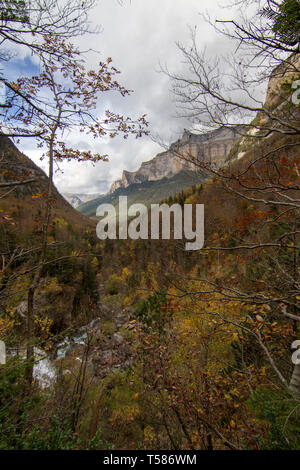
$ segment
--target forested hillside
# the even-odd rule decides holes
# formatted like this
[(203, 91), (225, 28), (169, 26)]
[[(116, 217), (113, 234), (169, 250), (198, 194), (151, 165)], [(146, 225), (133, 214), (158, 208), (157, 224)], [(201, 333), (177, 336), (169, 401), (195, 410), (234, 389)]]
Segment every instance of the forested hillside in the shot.
[[(99, 165), (108, 157), (98, 144), (118, 138), (145, 138), (149, 133), (146, 116), (131, 117), (105, 109), (108, 102), (127, 97), (131, 93), (117, 81), (119, 73), (109, 56), (90, 71), (88, 53), (65, 41), (89, 32), (88, 12), (95, 2), (51, 2), (51, 15), (37, 3), (8, 1), (0, 5), (0, 37), (29, 51), (41, 65), (37, 74), (12, 80), (1, 69), (0, 81), (7, 91), (0, 104), (0, 450), (55, 450), (140, 451), (226, 451), (249, 450), (300, 450), (300, 287), (299, 276), (300, 220), (299, 216), (300, 164), (300, 105), (299, 0), (249, 2), (256, 15), (213, 25), (221, 35), (235, 44), (232, 62), (200, 52), (193, 29), (190, 46), (178, 45), (183, 60), (177, 72), (164, 71), (172, 86), (179, 110), (201, 137), (203, 129), (213, 129), (216, 136), (228, 129), (236, 138), (225, 161), (173, 150), (185, 169), (156, 180), (131, 181), (139, 171), (125, 174), (128, 181), (111, 192), (85, 204), (77, 212), (59, 193), (54, 184), (56, 170), (60, 164), (87, 163)], [(147, 221), (148, 237), (100, 240), (96, 234), (95, 210), (101, 202), (117, 205), (119, 196), (128, 196), (128, 204), (145, 203), (148, 211), (153, 202), (179, 207), (204, 205), (204, 246), (199, 250), (186, 250), (186, 238), (176, 239), (175, 215), (170, 221), (170, 237), (150, 238), (152, 220)], [(47, 174), (16, 148), (12, 141), (34, 139), (48, 168)], [(91, 137), (97, 145), (77, 143), (67, 135)], [(10, 63), (11, 58), (4, 49), (2, 59)], [(163, 233), (163, 216), (158, 228)], [(186, 170), (186, 162), (196, 168)]]
[(194, 171), (182, 170), (174, 176), (170, 178), (163, 178), (157, 181), (146, 181), (142, 183), (132, 183), (126, 188), (118, 188), (112, 193), (108, 193), (79, 206), (78, 211), (88, 217), (96, 217), (96, 211), (99, 205), (108, 203), (116, 207), (119, 202), (119, 196), (127, 196), (129, 205), (136, 203), (143, 203), (148, 207), (152, 204), (159, 203), (163, 200), (173, 196), (182, 191), (194, 185), (200, 184), (204, 181), (206, 176), (205, 171)]

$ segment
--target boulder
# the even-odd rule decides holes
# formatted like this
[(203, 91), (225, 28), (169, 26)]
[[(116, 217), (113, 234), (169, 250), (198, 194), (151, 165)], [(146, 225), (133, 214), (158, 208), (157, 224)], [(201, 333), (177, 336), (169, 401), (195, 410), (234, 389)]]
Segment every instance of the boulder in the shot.
[(120, 334), (116, 333), (114, 335), (113, 333), (112, 339), (113, 343), (118, 346), (122, 344), (124, 341), (123, 337)]

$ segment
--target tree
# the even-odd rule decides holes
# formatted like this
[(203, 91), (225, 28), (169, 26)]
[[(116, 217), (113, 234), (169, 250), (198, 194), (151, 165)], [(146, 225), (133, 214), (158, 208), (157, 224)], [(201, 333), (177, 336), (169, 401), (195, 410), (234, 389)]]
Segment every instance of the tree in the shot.
[[(203, 276), (202, 281), (207, 283), (207, 293), (218, 291), (220, 303), (235, 300), (252, 306), (256, 311), (261, 307), (267, 317), (243, 321), (234, 320), (216, 310), (202, 310), (230, 325), (234, 325), (253, 342), (257, 342), (264, 354), (272, 372), (286, 391), (289, 387), (291, 363), (290, 352), (285, 350), (286, 362), (276, 354), (276, 340), (268, 345), (271, 330), (275, 336), (277, 321), (288, 339), (297, 338), (300, 319), (299, 293), (299, 188), (299, 107), (292, 102), (293, 84), (300, 76), (299, 31), (299, 1), (267, 2), (262, 10), (260, 2), (249, 2), (234, 2), (245, 8), (254, 4), (257, 8), (256, 14), (249, 19), (244, 13), (240, 20), (210, 22), (217, 31), (233, 41), (236, 46), (235, 52), (231, 58), (221, 56), (210, 58), (198, 49), (196, 32), (192, 31), (192, 47), (178, 46), (183, 55), (187, 69), (181, 74), (167, 72), (171, 78), (180, 114), (188, 118), (196, 128), (236, 127), (240, 131), (239, 155), (232, 153), (233, 158), (221, 169), (207, 162), (192, 161), (213, 175), (215, 187), (223, 194), (230, 194), (235, 204), (244, 209), (244, 215), (237, 220), (238, 227), (230, 233), (207, 241), (205, 250), (231, 254), (238, 263), (246, 264), (248, 275), (229, 283), (226, 279), (218, 280)], [(295, 365), (291, 388), (295, 398), (300, 397), (299, 366)], [(265, 79), (269, 80), (267, 100), (258, 97)], [(200, 300), (196, 291), (184, 289), (185, 295), (191, 295), (196, 303)], [(247, 253), (251, 253), (252, 265), (247, 268)], [(293, 333), (286, 333), (289, 324), (293, 326)]]
[[(111, 91), (117, 92), (123, 97), (129, 94), (128, 90), (119, 84), (115, 77), (121, 72), (111, 65), (112, 59), (108, 58), (106, 62), (100, 62), (97, 70), (87, 70), (84, 55), (66, 40), (74, 34), (81, 34), (87, 31), (87, 12), (94, 3), (93, 1), (59, 3), (54, 0), (44, 1), (38, 0), (32, 3), (16, 2), (6, 2), (2, 17), (3, 25), (2, 33), (5, 40), (28, 47), (39, 60), (41, 71), (38, 75), (19, 78), (13, 82), (8, 82), (3, 76), (0, 80), (7, 87), (6, 101), (2, 108), (3, 123), (0, 130), (5, 136), (18, 137), (35, 136), (38, 140), (40, 148), (46, 149), (43, 157), (48, 159), (48, 193), (35, 196), (45, 198), (45, 211), (42, 227), (39, 254), (37, 263), (33, 270), (33, 276), (28, 289), (27, 316), (27, 382), (31, 386), (34, 357), (33, 331), (34, 327), (34, 298), (46, 261), (50, 220), (53, 201), (53, 166), (55, 161), (70, 160), (96, 162), (107, 159), (107, 155), (103, 155), (89, 151), (81, 151), (74, 147), (68, 147), (64, 139), (66, 131), (76, 131), (88, 133), (94, 138), (107, 136), (113, 138), (120, 134), (126, 138), (131, 134), (140, 137), (146, 133), (147, 123), (144, 116), (135, 120), (121, 115), (110, 110), (104, 109), (100, 99), (105, 94)], [(16, 187), (17, 181), (10, 181), (11, 186)], [(30, 180), (19, 182), (29, 184)]]
[(40, 109), (33, 109), (30, 118), (27, 112), (25, 119), (21, 104), (18, 113), (14, 112), (12, 116), (8, 115), (8, 119), (15, 123), (19, 121), (27, 125), (29, 129), (38, 127), (42, 130), (38, 138), (41, 147), (46, 147), (44, 157), (48, 159), (48, 174), (49, 180), (46, 198), (46, 211), (43, 225), (41, 249), (38, 262), (28, 293), (27, 326), (27, 359), (30, 365), (28, 372), (28, 382), (32, 381), (32, 365), (34, 357), (33, 344), (34, 296), (43, 270), (48, 242), (48, 232), (51, 214), (53, 179), (53, 169), (54, 161), (71, 160), (96, 162), (107, 159), (107, 155), (94, 154), (90, 151), (81, 151), (72, 147), (67, 147), (62, 135), (68, 130), (73, 131), (77, 130), (90, 134), (95, 138), (107, 136), (112, 138), (121, 133), (126, 139), (130, 133), (140, 137), (145, 133), (146, 122), (144, 115), (135, 121), (107, 110), (99, 118), (97, 105), (100, 98), (103, 94), (113, 90), (118, 92), (123, 98), (130, 92), (120, 85), (114, 77), (120, 72), (109, 64), (113, 61), (109, 57), (106, 62), (100, 62), (98, 71), (87, 70), (79, 51), (60, 39), (46, 38), (47, 47), (64, 50), (64, 60), (59, 65), (55, 59), (44, 58), (41, 54), (41, 59), (43, 66), (43, 71), (39, 76), (17, 79), (16, 86), (21, 96), (34, 96), (45, 112), (41, 113)]
[(280, 4), (274, 1), (269, 0), (267, 6), (263, 9), (263, 13), (270, 18), (273, 22), (273, 30), (275, 34), (279, 36), (280, 40), (285, 44), (289, 46), (297, 46), (299, 51), (300, 37), (300, 6), (298, 0), (285, 0)]
[[(2, 61), (9, 61), (19, 49), (25, 47), (28, 51), (36, 56), (43, 56), (44, 61), (61, 63), (65, 60), (68, 61), (68, 53), (63, 44), (64, 40), (93, 31), (88, 21), (88, 15), (91, 9), (95, 4), (95, 0), (73, 0), (69, 1), (61, 0), (9, 0), (0, 2), (0, 56)], [(31, 94), (24, 95), (14, 83), (10, 81), (3, 70), (0, 73), (0, 83), (5, 87), (5, 101), (0, 104), (0, 133), (10, 137), (21, 137), (42, 135), (39, 128), (29, 130), (25, 122), (16, 129), (7, 124), (11, 116), (21, 108), (25, 119), (33, 110), (38, 111), (47, 118), (47, 114), (43, 109), (40, 102)], [(56, 39), (56, 48), (52, 47)], [(44, 38), (51, 38), (51, 43)]]

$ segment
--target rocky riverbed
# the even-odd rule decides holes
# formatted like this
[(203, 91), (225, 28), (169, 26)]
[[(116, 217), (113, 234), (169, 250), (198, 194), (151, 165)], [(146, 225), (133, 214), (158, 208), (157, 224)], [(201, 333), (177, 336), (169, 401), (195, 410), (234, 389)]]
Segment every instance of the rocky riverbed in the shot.
[[(96, 379), (103, 379), (109, 374), (114, 371), (127, 369), (132, 364), (133, 356), (130, 339), (131, 333), (135, 326), (135, 322), (131, 317), (129, 312), (125, 310), (111, 310), (107, 308), (102, 308), (98, 317), (95, 318), (89, 323), (71, 334), (66, 335), (55, 347), (51, 353), (47, 354), (38, 348), (35, 349), (36, 363), (34, 367), (34, 377), (40, 384), (44, 388), (51, 386), (57, 375), (56, 371), (59, 364), (63, 363), (72, 357), (79, 362), (82, 361), (85, 354), (86, 348), (88, 348), (87, 365), (87, 369), (90, 375)], [(65, 374), (72, 373), (67, 367), (64, 371)]]

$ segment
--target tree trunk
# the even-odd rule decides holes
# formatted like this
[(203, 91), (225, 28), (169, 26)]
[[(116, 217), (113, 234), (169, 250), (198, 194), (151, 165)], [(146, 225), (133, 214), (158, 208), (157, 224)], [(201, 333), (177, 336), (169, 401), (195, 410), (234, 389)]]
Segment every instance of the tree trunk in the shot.
[(61, 110), (58, 106), (58, 116), (51, 132), (51, 137), (49, 143), (49, 163), (48, 186), (45, 217), (43, 227), (43, 236), (42, 245), (37, 268), (28, 291), (27, 302), (27, 352), (26, 357), (27, 361), (26, 370), (26, 378), (29, 392), (31, 388), (33, 377), (34, 353), (34, 298), (43, 270), (48, 243), (48, 235), (51, 213), (51, 201), (53, 186), (53, 174), (54, 146), (55, 136), (59, 125), (61, 114)]
[(32, 287), (30, 287), (28, 292), (27, 307), (27, 333), (26, 331), (27, 340), (26, 361), (27, 359), (26, 368), (26, 379), (28, 387), (31, 388), (33, 377), (33, 373), (34, 351), (33, 339), (34, 319), (33, 321), (34, 315), (34, 304), (33, 306), (34, 299), (34, 295), (35, 289)]

